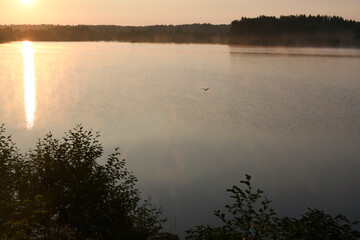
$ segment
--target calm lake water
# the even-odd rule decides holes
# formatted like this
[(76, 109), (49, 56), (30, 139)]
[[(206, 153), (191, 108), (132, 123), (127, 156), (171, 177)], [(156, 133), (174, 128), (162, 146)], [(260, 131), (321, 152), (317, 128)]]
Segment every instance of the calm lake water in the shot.
[[(222, 208), (229, 199), (225, 190), (243, 179), (245, 173), (252, 175), (255, 184), (273, 201), (272, 205), (280, 215), (299, 216), (309, 207), (322, 209), (332, 214), (342, 213), (354, 220), (360, 217), (360, 50), (348, 49), (278, 48), (246, 48), (218, 45), (135, 44), (127, 43), (22, 43), (0, 44), (0, 123), (5, 123), (8, 132), (23, 151), (35, 146), (36, 139), (51, 131), (58, 137), (62, 137), (64, 132), (80, 123), (101, 133), (101, 139), (108, 154), (118, 145), (128, 167), (139, 179), (139, 187), (145, 195), (150, 195), (156, 204), (162, 204), (169, 221), (165, 230), (181, 234), (183, 230), (198, 224), (217, 224), (212, 210)], [(201, 90), (210, 87), (208, 91)]]

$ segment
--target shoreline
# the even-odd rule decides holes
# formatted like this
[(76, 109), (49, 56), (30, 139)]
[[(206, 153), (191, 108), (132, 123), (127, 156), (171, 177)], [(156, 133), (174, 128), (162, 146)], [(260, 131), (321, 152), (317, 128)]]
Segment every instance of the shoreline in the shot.
[(52, 43), (79, 43), (77, 42), (89, 43), (93, 42), (94, 43), (100, 42), (117, 43), (121, 43), (144, 44), (167, 44), (190, 45), (223, 45), (231, 47), (252, 48), (295, 48), (302, 49), (306, 48), (335, 49), (349, 49), (360, 50), (360, 45), (347, 45), (349, 46), (343, 45), (340, 46), (336, 45), (328, 45), (324, 44), (314, 45), (309, 45), (305, 44), (303, 45), (299, 44), (293, 45), (280, 45), (282, 44), (275, 45), (243, 44), (238, 44), (223, 42), (200, 42), (196, 41), (192, 42), (188, 42), (166, 41), (128, 41), (106, 40), (66, 40), (68, 41), (60, 40), (54, 40), (50, 41), (46, 40), (42, 40), (22, 39), (23, 40), (4, 41), (0, 43), (1, 44), (6, 44), (19, 42), (23, 42), (27, 41), (35, 43), (35, 42)]

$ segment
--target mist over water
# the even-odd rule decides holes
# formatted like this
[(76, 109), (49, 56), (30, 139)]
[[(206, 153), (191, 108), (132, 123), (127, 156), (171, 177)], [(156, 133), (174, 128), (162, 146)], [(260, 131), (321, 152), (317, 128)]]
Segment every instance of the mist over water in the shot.
[[(35, 146), (36, 139), (51, 131), (59, 138), (67, 130), (79, 123), (100, 132), (105, 151), (109, 153), (118, 146), (129, 167), (139, 179), (139, 186), (145, 196), (150, 195), (157, 204), (162, 204), (169, 220), (165, 230), (182, 234), (183, 230), (198, 224), (215, 224), (217, 220), (212, 216), (213, 210), (222, 208), (229, 199), (225, 189), (239, 183), (245, 173), (252, 175), (255, 186), (260, 187), (273, 202), (273, 206), (280, 215), (298, 216), (308, 207), (319, 208), (333, 214), (341, 213), (355, 220), (360, 216), (359, 172), (360, 168), (360, 50), (350, 49), (283, 48), (252, 48), (218, 45), (135, 44), (125, 43), (37, 43), (31, 45), (32, 69), (27, 69), (22, 43), (0, 44), (0, 103), (0, 123), (5, 123), (8, 132), (23, 151)], [(32, 129), (27, 128), (28, 116), (24, 104), (27, 95), (24, 83), (25, 78), (24, 70), (33, 73), (36, 89), (35, 107)], [(209, 87), (208, 91), (201, 90)]]

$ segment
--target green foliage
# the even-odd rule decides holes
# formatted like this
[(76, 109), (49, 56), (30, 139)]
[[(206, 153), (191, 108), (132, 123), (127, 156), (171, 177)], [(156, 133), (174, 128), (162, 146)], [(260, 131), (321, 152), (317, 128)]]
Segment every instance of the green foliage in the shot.
[(219, 210), (215, 210), (215, 215), (221, 220), (224, 225), (216, 228), (212, 228), (209, 226), (198, 226), (186, 232), (188, 233), (187, 239), (199, 240), (202, 239), (211, 239), (215, 240), (226, 239), (232, 240), (241, 239), (256, 239), (269, 238), (273, 231), (274, 225), (272, 220), (275, 214), (274, 210), (268, 207), (270, 202), (267, 198), (263, 198), (262, 195), (263, 191), (259, 189), (254, 190), (250, 183), (251, 177), (246, 174), (246, 179), (240, 182), (247, 187), (243, 190), (237, 186), (231, 187), (233, 188), (226, 190), (231, 193), (231, 197), (234, 201), (233, 204), (224, 206), (231, 217), (229, 218)]
[(82, 126), (77, 126), (75, 129), (68, 131), (62, 139), (54, 138), (51, 133), (37, 142), (36, 148), (21, 156), (10, 139), (3, 136), (4, 128), (1, 128), (0, 141), (0, 170), (3, 174), (0, 184), (11, 186), (4, 189), (0, 198), (0, 219), (1, 231), (7, 239), (59, 239), (145, 239), (149, 235), (159, 231), (164, 220), (160, 218), (162, 210), (152, 206), (149, 200), (141, 202), (140, 192), (135, 186), (137, 179), (125, 166), (125, 160), (121, 159), (118, 149), (107, 157), (105, 165), (99, 163), (103, 153), (103, 146), (98, 142), (99, 134), (84, 130)]
[(201, 225), (195, 227), (187, 231), (186, 239), (191, 240), (237, 240), (241, 239), (252, 240), (268, 239), (281, 240), (311, 240), (315, 239), (328, 240), (354, 240), (360, 238), (360, 233), (352, 228), (358, 222), (350, 222), (345, 216), (339, 215), (334, 218), (320, 210), (314, 209), (309, 209), (299, 220), (287, 217), (281, 218), (276, 217), (276, 212), (268, 206), (271, 202), (266, 197), (262, 197), (263, 190), (258, 189), (254, 190), (250, 183), (251, 177), (245, 174), (245, 180), (240, 182), (246, 187), (244, 189), (234, 186), (226, 191), (231, 192), (231, 197), (234, 202), (230, 205), (226, 205), (225, 207), (230, 217), (228, 217), (219, 210), (215, 210), (215, 216), (219, 218), (223, 224), (221, 227), (213, 227)]
[[(19, 162), (21, 157), (15, 145), (12, 141), (10, 136), (4, 136), (4, 132), (5, 130), (3, 125), (0, 126), (0, 222), (3, 223), (7, 220), (9, 215), (13, 212), (7, 207), (12, 204), (14, 199), (14, 194), (17, 193), (16, 189), (16, 185), (13, 179), (18, 177)], [(0, 232), (2, 232), (2, 228), (1, 223), (0, 226)]]
[(8, 220), (2, 224), (2, 230), (0, 234), (0, 238), (15, 240), (30, 240), (42, 238), (44, 236), (43, 233), (44, 227), (42, 227), (38, 220), (40, 219), (42, 215), (46, 213), (44, 209), (43, 203), (43, 196), (37, 195), (31, 200), (18, 201), (8, 205), (7, 210), (11, 209), (11, 214)]
[(323, 211), (318, 210), (309, 208), (307, 212), (299, 219), (291, 219), (287, 217), (280, 219), (276, 219), (277, 229), (278, 229), (276, 233), (277, 239), (298, 239), (303, 240), (322, 239), (326, 240), (341, 239), (347, 240), (358, 239), (360, 236), (360, 232), (353, 230), (353, 226), (359, 222), (350, 222), (346, 217), (342, 215), (338, 215), (333, 217)]
[(262, 191), (259, 188), (254, 191), (250, 183), (251, 177), (246, 174), (246, 180), (240, 182), (246, 185), (246, 189), (244, 191), (239, 188), (240, 187), (234, 186), (226, 191), (232, 194), (231, 198), (232, 198), (236, 201), (231, 205), (224, 206), (233, 217), (228, 220), (225, 218), (225, 214), (219, 212), (219, 210), (215, 211), (215, 215), (221, 219), (225, 225), (226, 229), (230, 231), (232, 235), (237, 236), (239, 232), (243, 232), (239, 237), (247, 239), (259, 239), (259, 237), (263, 236), (267, 237), (273, 228), (271, 221), (271, 219), (275, 214), (273, 209), (269, 209), (269, 205), (270, 201), (266, 198), (261, 198)]
[(139, 204), (135, 209), (134, 213), (132, 214), (133, 218), (134, 225), (136, 230), (136, 232), (141, 233), (143, 237), (147, 237), (150, 233), (158, 233), (162, 228), (162, 224), (166, 223), (166, 219), (161, 219), (160, 217), (162, 213), (162, 209), (153, 206), (151, 202), (151, 198), (149, 197), (149, 198), (144, 200), (141, 205)]

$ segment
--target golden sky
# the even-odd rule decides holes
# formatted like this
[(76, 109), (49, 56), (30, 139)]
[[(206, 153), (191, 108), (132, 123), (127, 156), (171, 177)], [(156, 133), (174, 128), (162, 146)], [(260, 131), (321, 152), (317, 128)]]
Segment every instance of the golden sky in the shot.
[[(173, 24), (198, 23), (229, 24), (232, 20), (239, 19), (243, 16), (248, 17), (255, 17), (261, 15), (270, 15), (275, 16), (295, 14), (330, 15), (337, 15), (349, 19), (360, 21), (360, 0), (0, 0), (0, 24), (101, 24), (134, 25)], [(27, 3), (23, 1), (32, 1)]]

